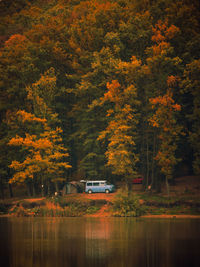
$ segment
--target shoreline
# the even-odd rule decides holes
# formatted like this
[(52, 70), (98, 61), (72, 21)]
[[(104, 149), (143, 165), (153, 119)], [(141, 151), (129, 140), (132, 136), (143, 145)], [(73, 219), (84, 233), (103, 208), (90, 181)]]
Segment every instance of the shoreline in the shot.
[(182, 214), (164, 214), (156, 215), (152, 215), (148, 214), (150, 215), (143, 215), (139, 217), (142, 218), (162, 218), (164, 219), (171, 218), (175, 219), (173, 218), (188, 219), (186, 218), (191, 219), (200, 219), (200, 215), (196, 215)]
[[(113, 217), (118, 218), (144, 218), (148, 219), (150, 218), (155, 219), (153, 218), (166, 219), (200, 219), (200, 215), (181, 214), (162, 214), (156, 215), (150, 214), (144, 215), (137, 217), (120, 217), (112, 216), (111, 214), (107, 213), (105, 214), (100, 214), (102, 215), (94, 214), (88, 214), (81, 216), (73, 216), (75, 218), (109, 218)], [(0, 214), (0, 218), (4, 217), (19, 218), (25, 217), (43, 218), (57, 218), (55, 217), (62, 218), (68, 218), (73, 217), (71, 216), (16, 216), (9, 214)]]

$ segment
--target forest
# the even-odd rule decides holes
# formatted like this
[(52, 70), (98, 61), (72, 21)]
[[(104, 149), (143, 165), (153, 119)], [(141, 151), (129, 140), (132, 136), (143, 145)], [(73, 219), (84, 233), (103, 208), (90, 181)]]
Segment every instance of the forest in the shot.
[(168, 190), (175, 177), (182, 175), (200, 175), (200, 4), (199, 0), (41, 0), (0, 0), (1, 23), (0, 28), (0, 194), (4, 198), (5, 190), (9, 189), (12, 197), (13, 193), (12, 187), (18, 184), (26, 185), (28, 195), (47, 194), (61, 189), (64, 183), (84, 179), (91, 180), (107, 180), (113, 183), (123, 181), (129, 184), (133, 177), (144, 176), (143, 185), (144, 190), (150, 186), (159, 191), (161, 184), (165, 183)]

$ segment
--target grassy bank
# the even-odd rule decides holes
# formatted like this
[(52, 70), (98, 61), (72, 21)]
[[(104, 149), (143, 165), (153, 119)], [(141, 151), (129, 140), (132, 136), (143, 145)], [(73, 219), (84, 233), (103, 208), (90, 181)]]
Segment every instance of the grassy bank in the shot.
[(87, 200), (81, 201), (78, 199), (73, 199), (73, 200), (61, 197), (50, 197), (52, 198), (34, 199), (29, 199), (15, 200), (14, 202), (10, 201), (4, 201), (0, 206), (0, 210), (1, 214), (5, 214), (13, 216), (30, 216), (51, 217), (73, 217), (82, 216), (86, 214), (92, 214), (98, 211), (101, 207), (107, 203), (105, 200)]
[(159, 195), (146, 193), (133, 193), (129, 194), (125, 190), (110, 194), (94, 194), (90, 195), (84, 194), (73, 194), (62, 197), (57, 197), (33, 199), (7, 199), (0, 202), (0, 215), (21, 216), (29, 216), (52, 217), (63, 217), (100, 216), (137, 217), (143, 215), (200, 215), (200, 201), (198, 195), (189, 195), (173, 196), (169, 198), (163, 195)]

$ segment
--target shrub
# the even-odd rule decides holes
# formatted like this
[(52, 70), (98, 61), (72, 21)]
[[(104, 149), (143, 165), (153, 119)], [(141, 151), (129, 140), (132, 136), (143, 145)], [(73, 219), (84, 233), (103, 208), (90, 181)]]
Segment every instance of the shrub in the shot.
[(92, 214), (97, 212), (98, 210), (99, 212), (100, 207), (95, 206), (91, 206), (87, 208), (86, 213), (88, 214)]
[(145, 211), (141, 204), (140, 205), (139, 199), (136, 195), (132, 193), (128, 193), (128, 190), (124, 190), (118, 192), (113, 202), (113, 214), (114, 216), (123, 217), (137, 217), (145, 213)]
[(29, 216), (29, 214), (27, 210), (21, 205), (17, 206), (19, 205), (17, 205), (13, 206), (10, 210), (9, 213), (15, 216), (19, 217), (24, 216), (22, 217)]

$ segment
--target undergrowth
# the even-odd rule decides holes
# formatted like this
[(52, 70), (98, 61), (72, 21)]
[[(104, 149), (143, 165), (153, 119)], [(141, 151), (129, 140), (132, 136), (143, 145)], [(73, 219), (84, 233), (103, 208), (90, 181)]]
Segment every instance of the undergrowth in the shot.
[(145, 213), (145, 209), (143, 205), (141, 205), (138, 196), (130, 192), (129, 194), (128, 190), (119, 190), (119, 191), (115, 197), (113, 202), (113, 206), (112, 208), (113, 212), (113, 216), (122, 217), (137, 217), (142, 215)]
[(52, 217), (78, 217), (82, 216), (86, 214), (92, 214), (97, 212), (101, 207), (103, 205), (107, 203), (106, 200), (88, 200), (84, 201), (76, 200), (71, 200), (60, 197), (54, 197), (46, 199), (40, 202), (29, 202), (25, 200), (20, 202), (16, 204), (9, 210), (9, 214), (13, 215), (14, 216), (29, 216)]

